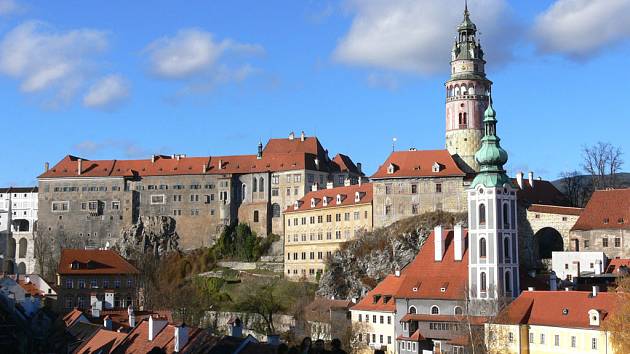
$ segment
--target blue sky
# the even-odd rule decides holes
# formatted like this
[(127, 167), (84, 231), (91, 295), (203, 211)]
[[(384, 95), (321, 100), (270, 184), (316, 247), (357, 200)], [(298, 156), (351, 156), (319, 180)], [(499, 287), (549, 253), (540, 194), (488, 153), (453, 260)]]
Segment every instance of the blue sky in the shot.
[[(397, 137), (397, 148), (439, 149), (444, 147), (444, 81), (448, 78), (450, 46), (463, 9), (463, 0), (241, 1), (152, 1), (36, 1), (0, 0), (0, 96), (4, 145), (0, 185), (33, 185), (46, 160), (53, 164), (69, 153), (89, 158), (145, 158), (154, 153), (183, 153), (193, 155), (255, 153), (258, 140), (286, 136), (292, 131), (318, 136), (330, 153), (342, 152), (363, 163), (365, 172), (372, 173), (391, 151), (392, 137)], [(508, 171), (531, 170), (544, 178), (555, 179), (561, 171), (579, 168), (581, 145), (609, 141), (630, 154), (628, 99), (630, 39), (630, 0), (593, 1), (587, 0), (526, 1), (470, 0), (471, 16), (480, 29), (499, 122), (498, 131), (509, 156)]]

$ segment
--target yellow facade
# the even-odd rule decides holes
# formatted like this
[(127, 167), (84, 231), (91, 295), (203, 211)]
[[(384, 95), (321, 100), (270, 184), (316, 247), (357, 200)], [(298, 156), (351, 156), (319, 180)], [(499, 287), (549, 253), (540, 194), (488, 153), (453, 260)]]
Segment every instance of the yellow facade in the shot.
[(290, 279), (297, 280), (305, 278), (310, 281), (317, 281), (317, 273), (322, 273), (325, 267), (326, 259), (332, 255), (343, 243), (354, 238), (364, 231), (371, 231), (373, 226), (372, 213), (372, 205), (371, 200), (369, 202), (338, 206), (331, 203), (326, 207), (310, 210), (286, 211), (284, 215), (285, 269), (285, 276)]
[(582, 354), (593, 354), (597, 353), (612, 354), (616, 353), (612, 347), (609, 333), (597, 327), (589, 328), (571, 328), (535, 325), (520, 325), (486, 324), (486, 343), (489, 353), (498, 354), (556, 354), (561, 353)]

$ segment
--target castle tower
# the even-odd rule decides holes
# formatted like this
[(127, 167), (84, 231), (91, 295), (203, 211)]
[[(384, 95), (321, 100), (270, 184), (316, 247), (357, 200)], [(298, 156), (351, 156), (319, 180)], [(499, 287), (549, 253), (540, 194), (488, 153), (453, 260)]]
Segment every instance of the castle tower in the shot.
[(500, 309), (502, 302), (509, 301), (519, 294), (518, 246), (517, 219), (516, 211), (517, 205), (516, 189), (502, 166), (509, 160), (506, 151), (501, 148), (499, 138), (496, 134), (496, 115), (490, 98), (489, 105), (484, 114), (484, 136), (481, 140), (481, 147), (474, 156), (481, 170), (473, 181), (468, 191), (469, 255), (469, 294), (471, 301), (471, 310), (480, 315), (494, 315)]
[(482, 124), (483, 113), (488, 103), (488, 95), (490, 91), (492, 82), (487, 79), (485, 73), (485, 67), (484, 53), (479, 42), (476, 38), (477, 31), (476, 26), (470, 19), (467, 5), (464, 12), (464, 21), (457, 27), (458, 35), (452, 48), (451, 67), (451, 78), (445, 83), (446, 89), (446, 147), (451, 155), (456, 155), (456, 160), (466, 172), (479, 172), (479, 167), (474, 158), (474, 154), (480, 147), (480, 142), (483, 135)]

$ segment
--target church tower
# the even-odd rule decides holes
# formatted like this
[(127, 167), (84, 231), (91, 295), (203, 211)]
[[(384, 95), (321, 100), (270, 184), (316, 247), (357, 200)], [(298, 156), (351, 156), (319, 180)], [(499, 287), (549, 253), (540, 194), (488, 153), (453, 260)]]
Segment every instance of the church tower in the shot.
[(476, 37), (477, 31), (476, 25), (470, 20), (469, 13), (466, 4), (463, 21), (457, 28), (458, 34), (451, 53), (451, 78), (445, 83), (446, 89), (446, 147), (451, 155), (455, 156), (457, 161), (465, 172), (479, 172), (479, 167), (474, 158), (474, 154), (480, 147), (480, 142), (483, 135), (482, 126), (483, 113), (488, 104), (488, 95), (490, 91), (492, 82), (487, 79), (485, 73), (485, 67), (484, 53), (479, 42)]
[(500, 309), (501, 305), (519, 295), (518, 242), (516, 209), (517, 205), (516, 189), (503, 168), (508, 159), (507, 152), (501, 148), (499, 138), (496, 134), (496, 114), (492, 106), (492, 101), (489, 97), (489, 105), (484, 114), (483, 127), (484, 135), (481, 141), (481, 147), (475, 154), (476, 161), (480, 167), (480, 171), (474, 179), (468, 191), (469, 257), (469, 295), (472, 312), (481, 315), (494, 315)]

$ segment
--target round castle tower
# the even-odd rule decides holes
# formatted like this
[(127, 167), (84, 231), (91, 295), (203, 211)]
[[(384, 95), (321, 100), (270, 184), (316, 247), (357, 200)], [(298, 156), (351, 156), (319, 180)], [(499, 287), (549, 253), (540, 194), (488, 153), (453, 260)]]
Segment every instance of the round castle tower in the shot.
[(488, 105), (488, 96), (491, 88), (492, 82), (486, 78), (484, 66), (486, 62), (483, 58), (484, 53), (479, 42), (476, 38), (477, 27), (470, 19), (467, 5), (464, 12), (464, 20), (458, 27), (458, 36), (453, 46), (451, 64), (451, 78), (445, 83), (446, 89), (446, 147), (451, 155), (456, 155), (456, 160), (466, 172), (479, 172), (479, 166), (474, 156), (481, 146), (481, 140), (483, 136), (483, 130), (482, 126), (483, 114)]

